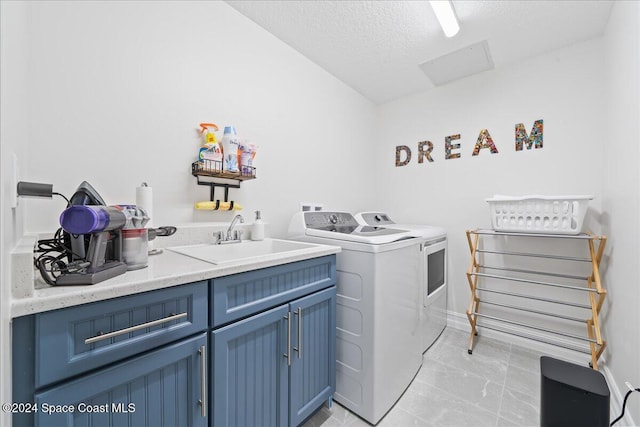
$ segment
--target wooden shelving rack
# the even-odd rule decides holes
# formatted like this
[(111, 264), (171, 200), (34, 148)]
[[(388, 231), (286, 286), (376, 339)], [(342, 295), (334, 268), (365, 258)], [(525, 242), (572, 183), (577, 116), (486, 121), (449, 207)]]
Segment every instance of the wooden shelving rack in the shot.
[[(588, 234), (573, 235), (500, 232), (478, 229), (466, 232), (471, 259), (467, 275), (471, 296), (469, 307), (466, 313), (471, 327), (468, 353), (472, 354), (475, 337), (478, 333), (478, 329), (486, 328), (590, 354), (590, 365), (593, 369), (598, 370), (598, 360), (607, 345), (601, 335), (599, 315), (606, 296), (600, 277), (600, 265), (607, 237)], [(526, 238), (565, 239), (578, 239), (587, 243), (589, 254), (587, 258), (570, 256), (483, 249), (480, 244), (481, 240), (496, 236), (516, 236)], [(553, 259), (562, 262), (584, 262), (590, 264), (590, 272), (586, 277), (557, 272), (550, 272), (498, 266), (482, 265), (486, 253), (502, 256), (506, 260), (512, 257), (528, 257)], [(485, 305), (494, 305), (507, 312), (526, 312), (528, 316), (535, 318), (548, 318), (552, 317), (562, 319), (559, 323), (566, 321), (573, 322), (582, 322), (586, 324), (587, 337), (563, 330), (551, 329), (545, 326), (485, 314), (480, 311), (481, 302)], [(541, 290), (550, 288), (569, 289), (564, 293), (588, 294), (588, 304), (582, 304), (574, 300), (548, 298)], [(489, 286), (493, 280), (521, 283), (533, 286), (525, 293), (497, 290)], [(584, 280), (585, 285), (576, 286), (568, 284), (537, 280), (541, 276), (548, 276), (558, 279)], [(561, 312), (557, 307), (570, 306), (579, 309), (584, 309), (588, 312), (587, 317), (569, 316)], [(501, 299), (521, 301), (518, 305), (479, 298), (481, 294), (485, 297), (491, 294), (498, 294)], [(536, 300), (538, 305), (555, 307), (555, 311), (540, 310), (522, 301)], [(573, 342), (588, 343), (588, 347), (581, 345), (575, 346)], [(493, 274), (491, 270), (499, 270), (501, 274)], [(536, 279), (526, 278), (534, 274)], [(478, 283), (482, 278), (482, 288)]]
[[(192, 174), (197, 180), (197, 184), (210, 187), (210, 201), (216, 202), (215, 211), (220, 205), (220, 199), (215, 199), (215, 188), (222, 188), (224, 191), (224, 202), (230, 202), (230, 206), (228, 210), (233, 210), (235, 201), (229, 201), (229, 188), (240, 188), (241, 181), (256, 179), (256, 168), (251, 166), (241, 165), (237, 173), (231, 173), (223, 170), (223, 165), (222, 161), (208, 160), (197, 161), (192, 163)], [(205, 177), (208, 179), (219, 179), (221, 182), (214, 180), (201, 180), (201, 177)]]

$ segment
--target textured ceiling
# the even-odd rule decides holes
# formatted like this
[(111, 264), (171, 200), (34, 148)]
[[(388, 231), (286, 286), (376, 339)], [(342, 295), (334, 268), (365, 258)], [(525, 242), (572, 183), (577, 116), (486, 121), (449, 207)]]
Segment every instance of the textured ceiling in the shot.
[(445, 38), (428, 1), (364, 1), (228, 0), (228, 4), (378, 105), (409, 94), (427, 90), (435, 87), (418, 65), (478, 42), (487, 40), (495, 68), (601, 35), (605, 28), (613, 2), (592, 0), (582, 1), (548, 0), (452, 1), (461, 25), (460, 33), (451, 38)]

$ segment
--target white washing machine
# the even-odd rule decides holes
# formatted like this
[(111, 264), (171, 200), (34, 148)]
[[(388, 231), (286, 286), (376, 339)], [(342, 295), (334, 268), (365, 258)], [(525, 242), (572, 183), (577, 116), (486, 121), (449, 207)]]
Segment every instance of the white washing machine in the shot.
[(447, 241), (446, 232), (443, 228), (425, 225), (399, 224), (390, 219), (386, 213), (378, 212), (363, 212), (355, 215), (356, 219), (360, 224), (381, 227), (391, 227), (409, 230), (411, 234), (420, 238), (422, 246), (421, 275), (421, 281), (420, 286), (422, 307), (420, 315), (420, 319), (422, 342), (422, 352), (426, 351), (440, 335), (446, 326), (447, 320)]
[(412, 381), (422, 364), (419, 315), (421, 240), (405, 230), (360, 225), (351, 214), (343, 212), (297, 212), (289, 225), (289, 238), (304, 241), (340, 246), (342, 250), (337, 255), (336, 359), (336, 383), (335, 400), (370, 423), (375, 424), (390, 410)]

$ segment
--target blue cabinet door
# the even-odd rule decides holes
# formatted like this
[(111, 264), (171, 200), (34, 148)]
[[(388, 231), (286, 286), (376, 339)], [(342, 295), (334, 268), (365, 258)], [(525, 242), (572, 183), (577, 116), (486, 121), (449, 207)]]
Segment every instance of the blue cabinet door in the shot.
[(291, 357), (288, 345), (289, 330), (291, 323), (287, 304), (212, 331), (213, 348), (212, 369), (213, 405), (212, 422), (214, 426), (245, 427), (264, 426), (275, 427), (288, 425), (288, 361)]
[(316, 410), (333, 395), (335, 388), (335, 349), (336, 323), (335, 316), (336, 288), (334, 286), (325, 290), (300, 299), (290, 303), (289, 309), (292, 314), (292, 342), (293, 354), (291, 362), (290, 383), (290, 426), (297, 426)]
[(152, 426), (203, 427), (207, 425), (206, 362), (207, 336), (203, 334), (166, 346), (145, 354), (36, 394), (35, 398), (38, 408), (35, 418), (35, 426)]

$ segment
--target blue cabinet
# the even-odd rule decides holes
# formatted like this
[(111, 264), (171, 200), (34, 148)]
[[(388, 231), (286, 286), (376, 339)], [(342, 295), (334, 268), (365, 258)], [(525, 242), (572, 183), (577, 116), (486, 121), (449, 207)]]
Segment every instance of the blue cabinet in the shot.
[(335, 389), (335, 309), (336, 287), (332, 287), (212, 331), (213, 355), (212, 362), (214, 403), (212, 420), (215, 426), (297, 426), (322, 405), (324, 401), (330, 400)]
[[(38, 403), (38, 412), (13, 413), (13, 426), (142, 425), (139, 420), (150, 420), (147, 425), (168, 426), (205, 426), (208, 422), (206, 402), (206, 372), (208, 313), (208, 282), (194, 283), (12, 319), (13, 402)], [(203, 384), (197, 395), (196, 384)], [(133, 405), (134, 411), (129, 410), (129, 404)]]
[(39, 412), (13, 414), (13, 426), (178, 426), (182, 427), (227, 426), (295, 426), (300, 424), (326, 401), (330, 401), (335, 388), (335, 343), (336, 257), (330, 255), (173, 287), (12, 319), (13, 402), (37, 402)]
[(293, 315), (292, 338), (292, 345), (293, 353), (291, 359), (290, 384), (290, 425), (295, 426), (300, 424), (321, 406), (323, 402), (331, 399), (335, 388), (335, 335), (335, 316), (336, 290), (335, 286), (290, 303), (289, 308)]
[(206, 400), (206, 355), (207, 341), (205, 333), (196, 336), (84, 376), (36, 394), (35, 401), (39, 409), (35, 416), (35, 426), (134, 426), (181, 427), (186, 426), (203, 427), (207, 425)]
[(213, 409), (212, 419), (214, 426), (286, 426), (288, 422), (288, 366), (286, 357), (287, 353), (288, 310), (287, 306), (280, 306), (212, 332)]

